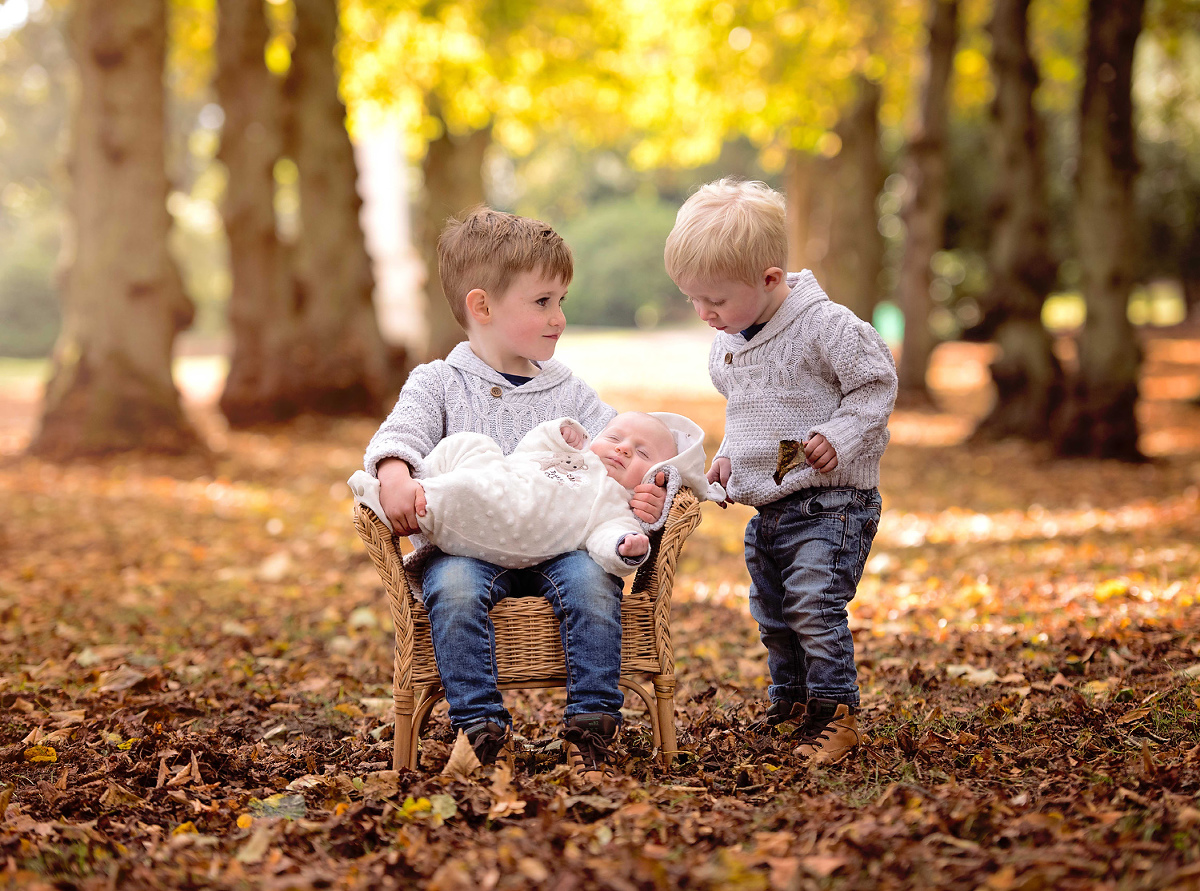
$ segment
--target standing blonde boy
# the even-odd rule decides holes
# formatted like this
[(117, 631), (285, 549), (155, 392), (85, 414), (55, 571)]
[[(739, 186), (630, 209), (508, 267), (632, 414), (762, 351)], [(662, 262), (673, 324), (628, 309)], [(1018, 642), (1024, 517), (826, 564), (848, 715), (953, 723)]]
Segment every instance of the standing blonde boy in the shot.
[(707, 476), (725, 486), (730, 500), (757, 508), (745, 534), (746, 561), (751, 579), (750, 608), (767, 651), (771, 681), (766, 724), (798, 721), (800, 742), (793, 754), (822, 764), (841, 761), (858, 745), (859, 694), (847, 605), (853, 597), (880, 519), (879, 461), (889, 438), (887, 423), (898, 387), (893, 358), (877, 332), (847, 309), (831, 301), (808, 270), (788, 275), (784, 197), (761, 183), (723, 179), (703, 186), (683, 204), (665, 247), (666, 270), (703, 320), (718, 331), (709, 358), (710, 377), (727, 401), (725, 436)]
[[(573, 272), (571, 251), (552, 228), (541, 222), (480, 207), (446, 226), (438, 242), (439, 271), (448, 304), (468, 335), (446, 358), (413, 369), (395, 406), (367, 446), (364, 469), (379, 478), (381, 506), (398, 534), (414, 535), (427, 508), (419, 479), (426, 474), (425, 459), (442, 438), (461, 431), (488, 435), (508, 454), (537, 425), (556, 418), (573, 417), (594, 438), (617, 413), (552, 356), (566, 323), (562, 307)], [(506, 569), (484, 561), (432, 551), (424, 564), (422, 588), (438, 667), (454, 729), (465, 731), (482, 763), (490, 763), (510, 748), (511, 719), (498, 689), (491, 607), (509, 595), (546, 596), (559, 620), (567, 667), (567, 701), (564, 731), (572, 772), (594, 782), (611, 772), (612, 746), (620, 723), (621, 581), (600, 567), (585, 551), (575, 550), (527, 569)], [(643, 523), (659, 525), (665, 501), (663, 486), (639, 485), (629, 505)]]

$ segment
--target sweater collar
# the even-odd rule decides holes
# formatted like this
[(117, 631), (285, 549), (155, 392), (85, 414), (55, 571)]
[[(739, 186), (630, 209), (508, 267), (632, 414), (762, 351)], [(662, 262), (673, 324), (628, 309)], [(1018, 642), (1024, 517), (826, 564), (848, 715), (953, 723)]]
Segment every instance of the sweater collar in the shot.
[(740, 349), (752, 343), (758, 345), (772, 339), (779, 333), (787, 329), (803, 311), (815, 303), (829, 299), (817, 282), (811, 271), (805, 269), (798, 273), (788, 273), (786, 281), (790, 288), (789, 293), (774, 314), (752, 340), (748, 341), (739, 333), (722, 332), (720, 336), (731, 339), (734, 349)]
[[(447, 364), (467, 374), (477, 377), (490, 384), (498, 385), (506, 389), (514, 389), (515, 385), (477, 356), (470, 347), (469, 341), (463, 341), (456, 345), (446, 358)], [(567, 366), (555, 359), (551, 359), (537, 364), (541, 372), (521, 386), (524, 392), (538, 391), (552, 388), (570, 377), (571, 373)]]

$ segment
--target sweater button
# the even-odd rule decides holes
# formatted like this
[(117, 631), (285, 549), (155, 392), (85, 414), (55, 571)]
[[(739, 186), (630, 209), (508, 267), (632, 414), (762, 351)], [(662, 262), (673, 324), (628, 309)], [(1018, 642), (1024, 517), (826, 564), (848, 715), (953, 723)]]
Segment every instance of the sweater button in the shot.
[(502, 389), (498, 386), (493, 386), (490, 390), (491, 396), (499, 398), (502, 394)]
[(724, 360), (725, 364), (733, 364), (733, 355), (731, 352), (725, 354)]

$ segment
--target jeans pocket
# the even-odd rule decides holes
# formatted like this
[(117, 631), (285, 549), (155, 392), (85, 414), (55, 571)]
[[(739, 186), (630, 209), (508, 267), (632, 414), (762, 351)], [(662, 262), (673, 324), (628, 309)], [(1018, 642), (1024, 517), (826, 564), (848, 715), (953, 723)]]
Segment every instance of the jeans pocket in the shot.
[(871, 517), (864, 523), (859, 541), (859, 555), (855, 577), (855, 586), (860, 582), (873, 541), (878, 529), (878, 522), (875, 517)]
[(803, 515), (809, 517), (832, 516), (844, 517), (848, 509), (856, 500), (857, 490), (849, 487), (839, 487), (818, 490), (804, 501), (801, 508)]

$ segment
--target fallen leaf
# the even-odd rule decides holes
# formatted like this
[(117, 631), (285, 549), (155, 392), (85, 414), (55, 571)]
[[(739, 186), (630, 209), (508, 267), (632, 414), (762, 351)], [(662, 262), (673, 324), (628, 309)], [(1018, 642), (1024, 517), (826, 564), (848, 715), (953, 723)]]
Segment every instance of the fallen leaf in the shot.
[(24, 752), (24, 760), (34, 763), (53, 763), (58, 760), (56, 751), (53, 747), (42, 745), (37, 745), (27, 748)]
[(482, 766), (464, 731), (459, 730), (457, 737), (449, 758), (442, 772), (442, 776), (448, 776), (461, 781), (467, 781)]
[(825, 878), (848, 863), (844, 857), (820, 855), (812, 855), (801, 859), (800, 863), (805, 869), (818, 878)]
[(147, 679), (146, 675), (126, 665), (122, 665), (116, 670), (103, 672), (100, 677), (98, 692), (104, 693), (109, 692), (118, 692), (126, 690)]
[(1147, 707), (1133, 709), (1126, 713), (1115, 722), (1118, 724), (1124, 724), (1133, 723), (1142, 719), (1149, 715), (1152, 710)]
[(137, 807), (145, 804), (144, 800), (132, 792), (114, 783), (110, 783), (100, 799), (100, 804), (106, 808)]
[(273, 834), (271, 826), (267, 824), (256, 829), (251, 837), (235, 856), (237, 862), (249, 865), (256, 864), (262, 861), (270, 847)]
[(265, 817), (277, 817), (292, 820), (306, 816), (307, 808), (304, 797), (299, 794), (277, 793), (264, 799), (252, 798), (247, 805), (254, 816)]

